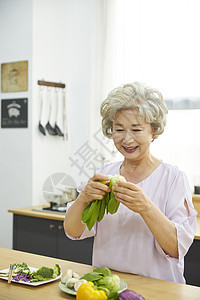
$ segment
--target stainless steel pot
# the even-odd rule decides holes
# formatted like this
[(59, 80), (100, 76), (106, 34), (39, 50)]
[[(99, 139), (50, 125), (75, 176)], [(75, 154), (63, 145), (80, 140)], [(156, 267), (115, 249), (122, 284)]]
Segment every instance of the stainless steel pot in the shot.
[(69, 202), (73, 201), (77, 198), (78, 194), (77, 189), (72, 187), (65, 187), (65, 189), (60, 197), (57, 198), (56, 202), (58, 206), (64, 206)]

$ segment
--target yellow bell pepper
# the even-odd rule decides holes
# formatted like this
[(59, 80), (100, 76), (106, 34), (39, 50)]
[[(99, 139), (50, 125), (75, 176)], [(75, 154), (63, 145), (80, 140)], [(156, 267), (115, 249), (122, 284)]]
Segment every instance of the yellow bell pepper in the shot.
[(76, 295), (76, 299), (79, 300), (105, 300), (107, 299), (107, 295), (106, 295), (105, 291), (101, 290), (97, 290), (92, 287), (94, 286), (93, 282), (89, 281), (88, 282), (83, 284), (79, 287)]

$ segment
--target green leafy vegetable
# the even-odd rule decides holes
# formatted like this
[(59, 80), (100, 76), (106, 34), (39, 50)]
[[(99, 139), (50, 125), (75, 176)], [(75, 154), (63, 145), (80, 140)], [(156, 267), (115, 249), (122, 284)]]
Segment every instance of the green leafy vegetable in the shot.
[[(116, 186), (118, 180), (125, 181), (126, 181), (124, 177), (120, 175), (116, 174), (114, 176), (110, 175), (107, 176), (110, 178), (109, 187), (111, 188), (111, 192), (106, 192), (102, 200), (94, 200), (87, 205), (83, 210), (82, 215), (82, 223), (86, 224), (90, 231), (96, 222), (100, 222), (103, 218), (105, 214), (105, 211), (108, 215), (108, 213), (112, 214), (116, 213), (119, 207), (120, 203), (120, 202), (115, 199), (114, 193), (112, 189), (112, 186)], [(106, 181), (99, 181), (103, 184), (105, 184), (108, 182)]]
[(95, 272), (97, 272), (102, 274), (104, 276), (111, 276), (111, 271), (106, 267), (98, 267), (100, 268), (96, 268), (92, 271)]
[(120, 287), (120, 279), (118, 275), (110, 275), (112, 276), (107, 276), (103, 277), (98, 280), (98, 285), (100, 285), (110, 290), (111, 291), (118, 291)]
[(14, 270), (13, 272), (14, 274), (23, 273), (29, 274), (30, 272), (30, 270), (27, 264), (23, 262), (22, 264), (14, 264)]
[[(107, 200), (106, 201), (106, 196), (104, 196), (104, 198), (100, 201), (99, 201), (100, 203), (100, 207), (98, 216), (97, 221), (99, 222), (103, 219), (105, 212)], [(108, 194), (107, 192), (106, 194)]]
[(107, 206), (108, 213), (112, 214), (116, 213), (120, 204), (120, 202), (116, 200), (114, 195), (113, 190), (112, 190), (110, 194), (110, 198)]
[(88, 281), (96, 281), (103, 277), (102, 273), (94, 272), (90, 272), (85, 274), (83, 274), (85, 275), (80, 278), (83, 279), (84, 279)]
[(99, 200), (94, 200), (85, 207), (82, 214), (82, 222), (85, 223), (89, 220), (93, 213), (96, 207), (97, 201)]
[(118, 300), (119, 298), (119, 293), (116, 291), (112, 291), (112, 293), (111, 291), (109, 295), (108, 293), (107, 299), (114, 300)]
[(85, 274), (85, 275), (81, 277), (81, 279), (85, 279), (88, 281), (92, 281), (94, 284), (94, 289), (97, 289), (104, 290), (108, 298), (108, 299), (117, 300), (118, 298), (118, 292), (120, 288), (120, 279), (118, 275), (112, 275), (111, 271), (106, 267), (101, 267), (93, 269), (93, 271)]

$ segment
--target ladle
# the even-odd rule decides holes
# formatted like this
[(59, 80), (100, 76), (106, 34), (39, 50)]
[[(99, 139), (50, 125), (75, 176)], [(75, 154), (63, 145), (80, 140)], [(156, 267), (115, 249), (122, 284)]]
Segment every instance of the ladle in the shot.
[(57, 109), (56, 113), (56, 117), (55, 130), (57, 135), (64, 137), (64, 135), (61, 130), (59, 126), (58, 127), (58, 123), (60, 123), (60, 122), (62, 111), (61, 99), (59, 99), (58, 94), (58, 90), (56, 90), (56, 111)]
[(45, 129), (43, 125), (42, 126), (42, 122), (41, 119), (42, 121), (43, 106), (43, 90), (41, 86), (40, 88), (39, 94), (40, 102), (40, 110), (39, 125), (38, 125), (40, 132), (44, 135), (46, 135)]
[(52, 114), (52, 100), (50, 94), (50, 92), (48, 93), (49, 97), (48, 96), (49, 104), (49, 114), (48, 121), (46, 125), (46, 128), (49, 134), (52, 135), (57, 135), (55, 128), (52, 126), (50, 122)]

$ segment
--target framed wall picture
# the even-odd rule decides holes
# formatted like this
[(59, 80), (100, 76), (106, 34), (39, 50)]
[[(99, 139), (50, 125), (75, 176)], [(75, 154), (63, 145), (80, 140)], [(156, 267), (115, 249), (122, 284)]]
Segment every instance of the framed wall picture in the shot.
[(1, 102), (1, 128), (27, 128), (28, 126), (28, 98), (21, 98), (19, 99), (2, 99)]
[(14, 92), (27, 91), (28, 89), (28, 61), (21, 61), (17, 62), (5, 63), (1, 64), (1, 92), (3, 93)]

